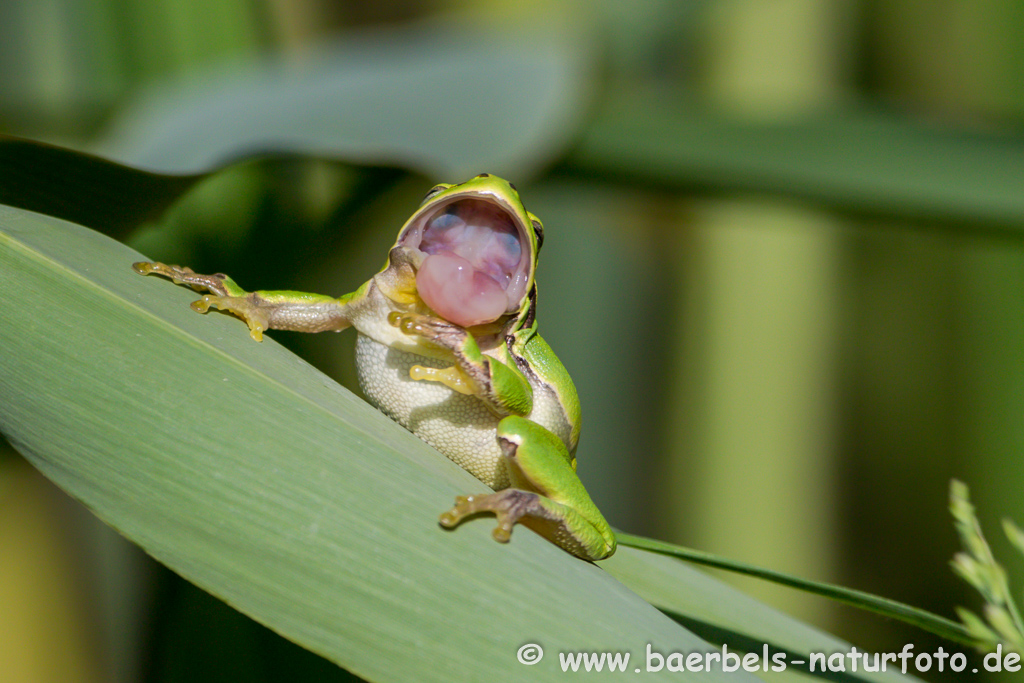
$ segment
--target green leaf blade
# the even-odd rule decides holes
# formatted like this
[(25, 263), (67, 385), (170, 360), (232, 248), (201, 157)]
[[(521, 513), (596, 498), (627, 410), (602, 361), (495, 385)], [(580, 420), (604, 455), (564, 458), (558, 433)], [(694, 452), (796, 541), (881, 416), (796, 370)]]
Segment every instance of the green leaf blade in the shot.
[[(595, 565), (581, 562), (522, 528), (507, 547), (490, 540), (490, 520), (474, 521), (448, 533), (435, 520), (456, 494), (486, 490), (475, 479), (272, 341), (255, 344), (238, 321), (223, 315), (198, 316), (188, 309), (191, 292), (130, 271), (139, 254), (95, 233), (51, 218), (7, 208), (0, 210), (0, 289), (6, 296), (0, 312), (0, 428), (39, 469), (163, 563), (283, 635), (373, 681), (559, 679), (558, 651), (629, 650), (640, 667), (647, 642), (661, 651), (695, 651), (709, 647), (641, 600)], [(541, 643), (548, 655), (527, 671), (516, 659), (516, 650), (527, 642)], [(663, 671), (661, 676), (690, 681), (685, 675)]]
[(791, 121), (760, 123), (726, 118), (677, 95), (650, 89), (610, 94), (565, 164), (569, 172), (631, 180), (647, 186), (707, 194), (748, 193), (805, 201), (861, 216), (915, 221), (924, 225), (1019, 236), (1024, 220), (1024, 142), (1019, 135), (985, 134), (919, 122), (862, 106)]

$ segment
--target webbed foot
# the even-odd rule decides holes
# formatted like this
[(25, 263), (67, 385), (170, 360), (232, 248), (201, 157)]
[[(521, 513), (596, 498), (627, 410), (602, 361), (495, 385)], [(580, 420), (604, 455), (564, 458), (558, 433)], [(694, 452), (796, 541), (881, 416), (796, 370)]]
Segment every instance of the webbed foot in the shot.
[(454, 528), (467, 518), (480, 513), (494, 513), (497, 518), (497, 525), (491, 534), (496, 541), (504, 543), (509, 541), (515, 524), (528, 515), (547, 516), (537, 494), (517, 489), (504, 489), (490, 494), (478, 494), (456, 497), (455, 506), (441, 515), (439, 521), (441, 525), (447, 528)]
[(439, 342), (445, 338), (454, 335), (465, 336), (465, 329), (439, 318), (413, 313), (401, 313), (397, 311), (391, 311), (387, 317), (389, 324), (400, 329), (405, 334)]

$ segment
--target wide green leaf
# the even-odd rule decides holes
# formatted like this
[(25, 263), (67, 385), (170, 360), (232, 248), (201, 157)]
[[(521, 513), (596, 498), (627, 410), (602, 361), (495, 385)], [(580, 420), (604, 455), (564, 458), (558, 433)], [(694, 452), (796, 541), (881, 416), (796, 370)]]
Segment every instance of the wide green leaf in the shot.
[[(190, 291), (130, 271), (138, 253), (88, 229), (17, 209), (0, 207), (0, 284), (5, 302), (0, 312), (0, 429), (33, 464), (119, 531), (180, 574), (287, 637), (373, 681), (555, 679), (561, 676), (557, 652), (589, 650), (629, 651), (639, 667), (647, 644), (662, 652), (706, 650), (709, 646), (646, 603), (595, 565), (579, 561), (523, 528), (507, 546), (492, 542), (490, 520), (474, 521), (448, 533), (435, 520), (456, 494), (487, 490), (478, 481), (341, 387), (270, 340), (256, 345), (238, 321), (223, 315), (198, 316), (189, 310)], [(548, 656), (527, 671), (515, 658), (519, 646), (540, 643)], [(724, 673), (712, 680), (744, 680)]]

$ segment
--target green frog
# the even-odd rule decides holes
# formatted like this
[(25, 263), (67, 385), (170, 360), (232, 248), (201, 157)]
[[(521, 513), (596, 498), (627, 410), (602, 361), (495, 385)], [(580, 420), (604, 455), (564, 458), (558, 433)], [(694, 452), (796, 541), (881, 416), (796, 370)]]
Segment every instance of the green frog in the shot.
[(616, 537), (576, 474), (576, 451), (580, 430), (580, 404), (571, 377), (537, 330), (535, 273), (544, 236), (542, 222), (525, 208), (514, 185), (494, 175), (481, 174), (463, 183), (435, 185), (400, 231), (383, 269), (352, 293), (337, 297), (293, 291), (245, 291), (224, 274), (200, 275), (190, 269), (153, 262), (135, 263), (136, 272), (163, 276), (206, 293), (191, 306), (202, 314), (215, 307), (244, 319), (254, 340), (261, 341), (264, 330), (340, 331), (351, 326), (357, 330), (356, 359), (360, 385), (372, 404), (496, 491), (490, 494), (458, 496), (453, 508), (441, 514), (440, 524), (451, 529), (477, 513), (493, 513), (498, 520), (492, 537), (506, 543), (518, 521), (575, 555), (588, 560), (604, 559), (615, 553)]

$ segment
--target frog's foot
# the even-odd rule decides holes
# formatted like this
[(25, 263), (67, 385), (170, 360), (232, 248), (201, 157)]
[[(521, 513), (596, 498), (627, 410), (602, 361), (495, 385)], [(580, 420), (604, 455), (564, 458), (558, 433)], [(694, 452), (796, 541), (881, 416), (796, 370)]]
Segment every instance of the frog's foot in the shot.
[(473, 395), (475, 391), (468, 377), (456, 366), (451, 366), (445, 369), (440, 369), (418, 365), (410, 367), (410, 378), (417, 381), (433, 381), (438, 382), (462, 394)]
[(514, 525), (525, 518), (534, 518), (538, 521), (558, 521), (551, 511), (542, 504), (541, 497), (536, 493), (510, 488), (490, 494), (462, 496), (457, 497), (453, 508), (440, 516), (440, 524), (447, 528), (454, 528), (466, 518), (477, 514), (490, 512), (496, 515), (498, 524), (491, 534), (496, 541), (504, 543), (509, 541)]
[(212, 275), (201, 275), (194, 272), (191, 268), (165, 264), (158, 262), (136, 262), (132, 267), (138, 273), (143, 275), (156, 274), (170, 279), (176, 284), (187, 285), (200, 292), (206, 291), (221, 296), (244, 294), (241, 290), (232, 292), (231, 289), (238, 289), (226, 275), (219, 273)]
[(210, 275), (199, 275), (189, 268), (163, 264), (158, 262), (139, 262), (132, 265), (134, 270), (142, 275), (155, 274), (171, 279), (175, 284), (187, 285), (200, 292), (205, 291), (210, 292), (191, 304), (191, 308), (200, 313), (206, 313), (211, 308), (227, 311), (247, 322), (252, 338), (257, 341), (262, 341), (262, 334), (269, 326), (269, 319), (257, 296), (244, 291), (228, 277), (221, 273)]
[(462, 339), (466, 334), (465, 329), (439, 318), (413, 313), (402, 313), (393, 311), (388, 314), (388, 323), (398, 328), (407, 335), (420, 337), (447, 346), (457, 338)]
[(210, 308), (214, 308), (232, 313), (243, 320), (248, 325), (251, 337), (258, 342), (262, 341), (264, 331), (268, 329), (270, 325), (267, 313), (259, 304), (253, 294), (244, 297), (211, 295), (207, 294), (191, 304), (192, 309), (201, 313), (206, 313)]

